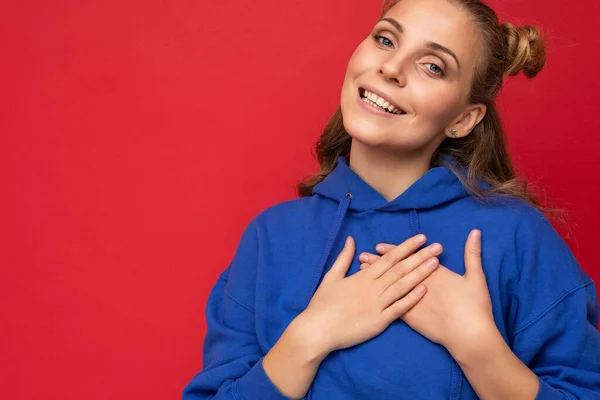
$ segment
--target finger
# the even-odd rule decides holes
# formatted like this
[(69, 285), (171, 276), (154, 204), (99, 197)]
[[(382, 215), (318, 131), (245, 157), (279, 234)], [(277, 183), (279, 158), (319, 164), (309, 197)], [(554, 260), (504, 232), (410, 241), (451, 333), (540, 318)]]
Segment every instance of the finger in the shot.
[(364, 263), (372, 264), (380, 258), (380, 256), (378, 255), (367, 252), (364, 252), (359, 255), (359, 260)]
[(406, 313), (412, 309), (423, 297), (427, 293), (427, 288), (425, 285), (421, 284), (411, 291), (410, 293), (383, 310), (381, 314), (384, 319), (386, 323), (390, 324), (397, 319), (401, 317)]
[[(381, 289), (384, 290), (413, 271), (424, 263), (428, 262), (433, 258), (437, 260), (436, 258), (443, 250), (441, 244), (437, 243), (433, 243), (398, 263), (387, 271), (380, 277), (376, 280), (381, 283)], [(386, 256), (385, 254), (382, 258)]]
[(338, 256), (336, 260), (328, 272), (324, 276), (323, 280), (334, 280), (341, 279), (345, 277), (352, 262), (354, 256), (355, 250), (355, 244), (353, 238), (350, 236), (348, 236), (344, 247)]
[(434, 257), (419, 265), (419, 267), (413, 270), (407, 275), (401, 279), (397, 280), (381, 293), (378, 299), (379, 304), (384, 308), (401, 299), (420, 284), (439, 267), (439, 260), (435, 257)]
[(465, 277), (477, 277), (485, 279), (485, 275), (483, 273), (481, 259), (481, 231), (474, 229), (470, 233), (467, 239), (464, 252), (465, 268)]
[(376, 251), (380, 254), (384, 254), (392, 250), (396, 245), (392, 244), (384, 243), (379, 243), (376, 247)]
[[(380, 255), (375, 254), (367, 252), (363, 252), (359, 257), (359, 260), (367, 264), (372, 264), (377, 261), (380, 257)], [(396, 245), (385, 243), (380, 243), (375, 247), (379, 254), (384, 254), (392, 250)]]
[(426, 242), (426, 236), (422, 234), (419, 234), (408, 239), (392, 249), (391, 251), (385, 254), (375, 263), (371, 267), (367, 269), (367, 271), (373, 279), (376, 279), (397, 263), (403, 260), (419, 248), (423, 244)]

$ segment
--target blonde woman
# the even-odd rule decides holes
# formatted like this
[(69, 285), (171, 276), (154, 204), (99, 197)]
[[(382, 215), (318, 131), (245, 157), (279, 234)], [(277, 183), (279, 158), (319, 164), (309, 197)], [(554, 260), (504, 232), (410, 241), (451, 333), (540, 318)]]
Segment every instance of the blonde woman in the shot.
[(203, 368), (184, 389), (183, 399), (279, 400), (422, 399), (600, 399), (600, 341), (596, 287), (544, 214), (545, 209), (515, 178), (494, 98), (506, 77), (523, 71), (528, 78), (536, 75), (545, 63), (544, 43), (535, 27), (500, 24), (494, 12), (479, 0), (403, 0), (384, 3), (381, 18), (350, 58), (343, 84), (340, 107), (318, 140), (317, 153), (322, 170), (299, 185), (299, 198), (272, 206), (255, 217), (246, 228), (230, 265), (223, 271), (210, 294), (206, 311), (208, 331), (205, 339)]

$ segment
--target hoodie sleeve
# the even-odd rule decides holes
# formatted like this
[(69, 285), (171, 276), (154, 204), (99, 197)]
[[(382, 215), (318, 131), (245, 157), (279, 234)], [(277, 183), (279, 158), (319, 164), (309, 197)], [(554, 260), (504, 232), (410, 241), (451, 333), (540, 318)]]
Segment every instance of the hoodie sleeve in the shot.
[(255, 292), (258, 245), (257, 233), (252, 221), (244, 231), (234, 257), (229, 265), (221, 274), (209, 294), (206, 309), (207, 330), (203, 346), (203, 368), (192, 379), (183, 390), (182, 400), (218, 399), (226, 400), (288, 400), (269, 379), (262, 365), (264, 355), (258, 343), (255, 328), (255, 319), (252, 300)]
[(514, 300), (511, 306), (514, 316), (513, 351), (538, 376), (540, 388), (535, 400), (600, 399), (600, 333), (598, 329), (598, 301), (594, 282), (581, 268), (565, 242), (542, 213), (536, 213), (522, 220), (516, 238), (518, 245), (517, 263), (521, 269)]

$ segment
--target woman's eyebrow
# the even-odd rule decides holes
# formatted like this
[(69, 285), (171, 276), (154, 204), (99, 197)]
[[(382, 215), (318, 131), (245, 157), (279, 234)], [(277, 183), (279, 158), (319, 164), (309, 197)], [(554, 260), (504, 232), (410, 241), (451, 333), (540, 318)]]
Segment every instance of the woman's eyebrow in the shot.
[[(426, 43), (426, 47), (427, 47), (433, 50), (437, 50), (445, 53), (453, 57), (456, 62), (458, 69), (460, 69), (460, 64), (458, 59), (454, 52), (442, 45), (438, 43), (430, 41)], [(404, 33), (404, 29), (402, 25), (398, 21), (393, 18), (389, 17), (384, 17), (377, 22), (385, 21), (393, 25), (399, 33)]]

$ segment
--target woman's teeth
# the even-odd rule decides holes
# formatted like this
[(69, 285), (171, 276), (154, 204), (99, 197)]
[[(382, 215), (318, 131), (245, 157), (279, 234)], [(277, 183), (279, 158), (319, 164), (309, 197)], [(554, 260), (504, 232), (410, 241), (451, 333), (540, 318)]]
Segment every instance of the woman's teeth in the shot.
[(378, 107), (388, 112), (399, 115), (404, 114), (401, 110), (397, 109), (387, 101), (372, 93), (366, 90), (364, 90), (361, 96), (362, 100), (370, 104)]

